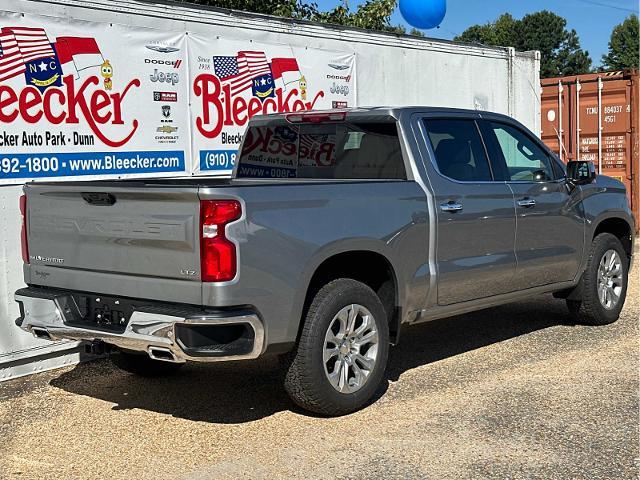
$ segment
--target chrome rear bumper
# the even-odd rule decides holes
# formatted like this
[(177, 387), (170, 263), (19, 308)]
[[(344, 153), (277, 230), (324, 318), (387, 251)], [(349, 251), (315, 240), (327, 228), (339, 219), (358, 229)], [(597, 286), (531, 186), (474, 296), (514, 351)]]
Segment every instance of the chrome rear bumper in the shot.
[[(21, 328), (37, 337), (51, 340), (102, 341), (126, 350), (145, 352), (153, 359), (180, 363), (188, 361), (207, 362), (253, 359), (258, 357), (263, 351), (265, 335), (263, 325), (256, 314), (236, 312), (192, 315), (183, 317), (143, 311), (134, 311), (122, 333), (118, 333), (69, 325), (64, 320), (62, 310), (55, 296), (47, 293), (46, 298), (20, 293), (25, 290), (18, 290), (14, 299), (21, 304), (22, 316), (15, 322)], [(194, 329), (209, 326), (224, 326), (239, 325), (251, 330), (253, 334), (250, 340), (250, 351), (244, 351), (239, 354), (232, 354), (224, 349), (211, 349), (193, 354), (178, 337), (177, 328)]]

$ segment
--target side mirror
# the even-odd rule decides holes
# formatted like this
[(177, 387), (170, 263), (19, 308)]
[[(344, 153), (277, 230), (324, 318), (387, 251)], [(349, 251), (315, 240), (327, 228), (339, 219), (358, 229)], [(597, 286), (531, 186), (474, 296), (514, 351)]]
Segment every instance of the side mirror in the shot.
[(594, 163), (589, 161), (570, 161), (567, 165), (567, 180), (574, 185), (583, 185), (593, 183), (596, 177), (596, 171)]

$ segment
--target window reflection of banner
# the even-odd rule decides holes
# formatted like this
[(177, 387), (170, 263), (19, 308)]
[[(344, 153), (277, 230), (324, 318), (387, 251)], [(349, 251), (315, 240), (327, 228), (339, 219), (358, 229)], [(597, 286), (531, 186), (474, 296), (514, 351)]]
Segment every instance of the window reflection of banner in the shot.
[(337, 134), (324, 134), (302, 133), (300, 136), (299, 159), (299, 166), (310, 167), (327, 167), (335, 165), (336, 160)]

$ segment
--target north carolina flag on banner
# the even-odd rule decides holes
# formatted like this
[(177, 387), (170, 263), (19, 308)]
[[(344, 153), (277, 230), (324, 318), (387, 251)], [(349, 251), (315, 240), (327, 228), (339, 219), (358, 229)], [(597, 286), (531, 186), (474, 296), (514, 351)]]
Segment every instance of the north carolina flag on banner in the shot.
[(78, 73), (88, 68), (99, 66), (104, 63), (104, 59), (95, 39), (88, 37), (65, 37), (57, 37), (55, 46), (59, 61), (63, 66), (73, 61), (73, 66)]
[(302, 76), (296, 58), (273, 58), (271, 64), (272, 75), (276, 85), (286, 90), (286, 85), (300, 80)]

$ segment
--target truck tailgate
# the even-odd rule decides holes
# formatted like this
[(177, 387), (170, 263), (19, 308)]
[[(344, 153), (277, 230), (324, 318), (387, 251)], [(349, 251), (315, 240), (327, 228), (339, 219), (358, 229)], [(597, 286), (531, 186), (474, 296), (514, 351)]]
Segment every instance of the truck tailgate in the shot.
[[(33, 184), (26, 186), (28, 217), (27, 233), (30, 264), (27, 268), (32, 284), (64, 288), (73, 288), (105, 294), (139, 296), (144, 293), (147, 298), (190, 303), (201, 300), (199, 240), (197, 235), (199, 208), (198, 186), (154, 186), (134, 187), (126, 182), (122, 186), (112, 183), (107, 185)], [(144, 291), (144, 284), (163, 286), (158, 292)]]

